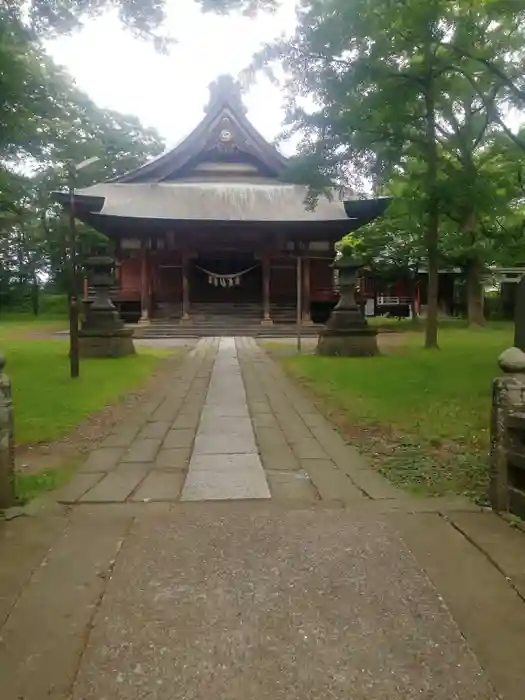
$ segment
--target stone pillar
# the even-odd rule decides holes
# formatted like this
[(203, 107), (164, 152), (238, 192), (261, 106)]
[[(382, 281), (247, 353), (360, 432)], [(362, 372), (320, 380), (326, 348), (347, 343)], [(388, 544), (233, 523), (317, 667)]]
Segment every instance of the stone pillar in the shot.
[(268, 253), (264, 253), (261, 257), (263, 284), (263, 318), (261, 323), (264, 325), (272, 325), (273, 321), (271, 318), (271, 258)]
[(8, 508), (15, 505), (15, 467), (14, 444), (13, 411), (11, 393), (11, 385), (8, 377), (4, 372), (5, 361), (4, 357), (0, 354), (0, 509)]
[(150, 320), (149, 307), (150, 307), (149, 300), (149, 269), (148, 262), (147, 241), (143, 239), (141, 249), (141, 315), (139, 323), (144, 324), (149, 324)]
[(334, 268), (338, 270), (340, 299), (333, 311), (325, 327), (320, 331), (317, 349), (317, 353), (321, 355), (342, 356), (373, 356), (378, 354), (377, 337), (377, 330), (370, 328), (355, 299), (355, 291), (357, 283), (357, 273), (361, 266), (360, 262), (344, 256), (334, 262)]
[(505, 351), (499, 358), (499, 365), (505, 374), (496, 378), (493, 383), (491, 421), (491, 437), (489, 467), (490, 480), (489, 485), (489, 496), (492, 507), (497, 511), (503, 512), (519, 510), (521, 515), (525, 506), (525, 494), (514, 488), (509, 479), (509, 459), (514, 453), (518, 455), (519, 464), (523, 460), (519, 454), (523, 452), (522, 439), (513, 442), (509, 428), (517, 428), (516, 435), (525, 433), (525, 354), (516, 346)]
[(311, 286), (310, 263), (310, 258), (304, 257), (302, 266), (303, 278), (303, 292), (302, 315), (302, 322), (304, 326), (312, 325), (310, 308), (311, 300)]
[(181, 322), (187, 322), (191, 320), (190, 313), (190, 300), (189, 277), (189, 258), (187, 252), (182, 252), (182, 264), (181, 268), (182, 280), (182, 315)]
[(92, 303), (86, 306), (86, 314), (79, 333), (79, 349), (81, 357), (119, 357), (134, 354), (133, 330), (126, 328), (110, 298), (110, 290), (114, 283), (114, 262), (112, 258), (106, 255), (93, 255), (88, 258), (85, 264), (89, 274), (90, 283), (94, 290), (94, 297)]

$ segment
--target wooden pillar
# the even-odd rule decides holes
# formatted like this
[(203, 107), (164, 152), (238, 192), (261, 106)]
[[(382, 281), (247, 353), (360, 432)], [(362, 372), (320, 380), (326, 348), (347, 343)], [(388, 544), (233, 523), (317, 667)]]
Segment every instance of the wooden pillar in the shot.
[(262, 267), (263, 289), (263, 315), (262, 324), (267, 325), (273, 324), (271, 317), (271, 258), (269, 253), (264, 253), (261, 259)]
[(148, 261), (147, 240), (143, 239), (141, 247), (141, 312), (140, 323), (147, 324), (150, 322), (150, 317), (149, 310), (150, 306), (149, 301), (149, 272)]
[(302, 299), (303, 287), (302, 280), (303, 276), (302, 269), (302, 265), (303, 259), (299, 250), (296, 257), (296, 285), (297, 289), (296, 300), (296, 319), (297, 341), (297, 351), (300, 355), (302, 351)]
[(303, 325), (310, 325), (312, 324), (310, 308), (311, 298), (311, 287), (310, 264), (310, 258), (304, 257), (302, 265), (303, 281), (302, 317)]
[(187, 251), (182, 251), (182, 263), (181, 267), (182, 281), (182, 321), (190, 321), (190, 300), (189, 277), (189, 259)]

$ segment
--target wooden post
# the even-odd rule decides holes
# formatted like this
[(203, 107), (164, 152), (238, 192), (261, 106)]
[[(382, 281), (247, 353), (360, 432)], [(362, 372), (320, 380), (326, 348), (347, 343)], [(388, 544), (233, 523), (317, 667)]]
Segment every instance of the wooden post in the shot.
[(78, 282), (77, 257), (76, 249), (77, 245), (77, 238), (75, 214), (75, 197), (74, 193), (75, 185), (75, 168), (69, 163), (68, 170), (69, 204), (69, 243), (70, 255), (69, 266), (70, 270), (69, 291), (69, 330), (70, 346), (69, 350), (70, 370), (70, 378), (78, 378), (80, 370), (79, 351), (79, 320), (78, 297)]
[(141, 248), (141, 311), (140, 324), (149, 324), (150, 320), (149, 317), (149, 272), (148, 265), (147, 244), (147, 240), (143, 238)]
[(265, 252), (261, 257), (263, 281), (263, 316), (262, 325), (272, 325), (273, 321), (271, 318), (271, 301), (270, 297), (271, 279), (271, 259), (269, 253)]
[(312, 325), (310, 308), (311, 298), (311, 286), (310, 263), (310, 258), (304, 258), (302, 263), (303, 273), (303, 283), (302, 306), (302, 321), (304, 326)]
[(297, 351), (300, 355), (302, 351), (302, 278), (302, 261), (301, 252), (298, 250), (296, 259), (297, 263), (296, 279), (297, 285), (297, 312), (296, 316), (297, 330)]
[(14, 476), (15, 468), (14, 445), (13, 412), (11, 393), (11, 385), (8, 377), (4, 372), (5, 361), (4, 357), (0, 354), (0, 508), (4, 509), (15, 505), (15, 497)]
[(182, 257), (182, 264), (181, 268), (182, 280), (182, 321), (185, 322), (190, 320), (190, 303), (189, 280), (189, 260), (187, 252), (183, 250)]

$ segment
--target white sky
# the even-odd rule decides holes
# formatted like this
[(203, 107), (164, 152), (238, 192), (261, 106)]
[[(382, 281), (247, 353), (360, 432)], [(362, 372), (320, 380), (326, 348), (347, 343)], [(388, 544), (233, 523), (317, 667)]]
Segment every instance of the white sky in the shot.
[[(295, 0), (282, 0), (281, 10), (275, 15), (267, 14), (251, 19), (236, 15), (222, 17), (202, 13), (193, 0), (167, 0), (168, 12), (165, 31), (179, 40), (167, 56), (160, 55), (147, 43), (134, 38), (120, 26), (116, 17), (111, 14), (89, 22), (80, 33), (47, 43), (47, 48), (55, 61), (64, 66), (75, 79), (79, 88), (86, 92), (101, 107), (136, 115), (144, 125), (157, 128), (170, 148), (199, 123), (208, 100), (208, 85), (221, 73), (236, 74), (248, 65), (254, 52), (264, 43), (292, 31), (295, 25)], [(245, 97), (249, 119), (267, 140), (273, 140), (280, 130), (284, 115), (279, 90), (262, 76)], [(289, 156), (294, 152), (293, 144), (283, 144), (280, 149)]]
[[(166, 33), (179, 39), (167, 56), (158, 55), (150, 44), (136, 39), (121, 27), (115, 15), (109, 14), (87, 23), (82, 32), (47, 43), (48, 50), (58, 63), (64, 65), (80, 87), (100, 106), (137, 116), (145, 126), (155, 127), (165, 139), (167, 147), (172, 146), (189, 133), (199, 122), (208, 99), (208, 86), (219, 74), (228, 73), (235, 75), (249, 64), (252, 56), (263, 44), (285, 33), (290, 34), (295, 26), (295, 0), (281, 0), (281, 9), (275, 14), (261, 14), (254, 20), (235, 14), (223, 17), (202, 13), (193, 0), (167, 0)], [(284, 116), (280, 91), (261, 76), (245, 97), (249, 119), (267, 140), (272, 141), (280, 130)], [(292, 155), (296, 139), (279, 147), (285, 155)], [(511, 114), (509, 125), (517, 126), (524, 121), (522, 115)]]

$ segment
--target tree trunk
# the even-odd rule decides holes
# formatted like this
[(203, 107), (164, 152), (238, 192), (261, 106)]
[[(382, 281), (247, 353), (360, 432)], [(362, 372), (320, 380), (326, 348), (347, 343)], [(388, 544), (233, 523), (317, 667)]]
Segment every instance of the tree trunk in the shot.
[(40, 311), (39, 302), (40, 301), (39, 294), (39, 288), (38, 281), (36, 275), (33, 275), (31, 290), (31, 295), (32, 311), (34, 316), (38, 316)]
[(419, 312), (417, 300), (417, 281), (415, 277), (410, 279), (410, 305), (411, 319), (413, 324), (415, 325), (419, 323)]
[[(427, 116), (429, 141), (428, 146), (427, 180), (428, 184), (427, 223), (426, 239), (428, 271), (427, 304), (427, 316), (425, 340), (425, 349), (438, 349), (438, 322), (439, 308), (438, 304), (439, 284), (439, 251), (438, 247), (439, 235), (439, 202), (436, 190), (438, 159), (435, 137), (435, 121), (434, 106)], [(431, 132), (434, 136), (434, 141), (429, 140)], [(432, 106), (435, 103), (432, 98)]]
[(466, 271), (466, 285), (467, 303), (468, 323), (469, 327), (481, 326), (485, 326), (484, 303), (484, 291), (482, 275), (483, 271), (482, 266), (479, 260), (472, 260), (467, 264)]
[(439, 281), (439, 198), (437, 190), (438, 166), (438, 155), (436, 131), (436, 81), (434, 73), (434, 59), (432, 49), (432, 30), (430, 25), (427, 44), (425, 48), (425, 61), (428, 71), (425, 92), (425, 114), (427, 162), (426, 182), (427, 194), (427, 225), (426, 238), (428, 273), (427, 304), (427, 317), (425, 339), (425, 349), (438, 349), (438, 316), (439, 312), (438, 303)]

